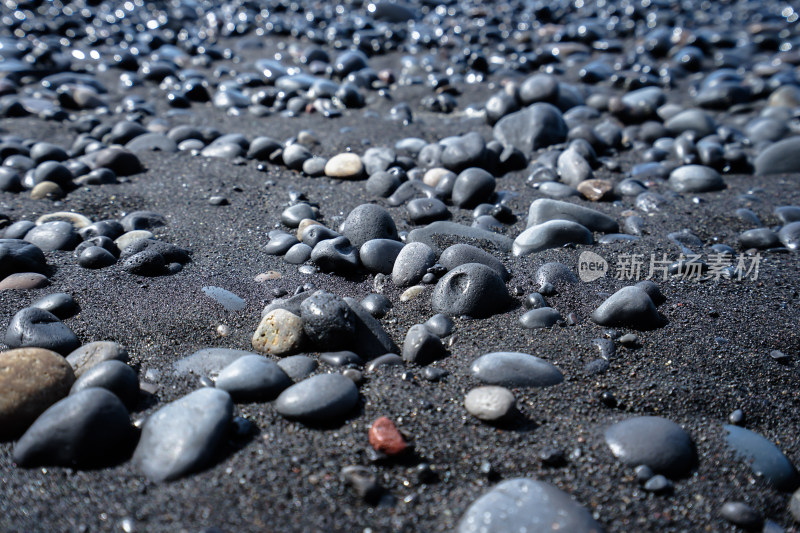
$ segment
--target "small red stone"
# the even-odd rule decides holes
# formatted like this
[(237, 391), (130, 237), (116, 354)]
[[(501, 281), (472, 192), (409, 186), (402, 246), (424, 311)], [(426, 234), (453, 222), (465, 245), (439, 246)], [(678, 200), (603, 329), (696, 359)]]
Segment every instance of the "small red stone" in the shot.
[(387, 417), (383, 416), (375, 420), (369, 430), (369, 442), (376, 451), (381, 452), (387, 455), (397, 455), (403, 452), (407, 448), (407, 444), (395, 425), (392, 420)]

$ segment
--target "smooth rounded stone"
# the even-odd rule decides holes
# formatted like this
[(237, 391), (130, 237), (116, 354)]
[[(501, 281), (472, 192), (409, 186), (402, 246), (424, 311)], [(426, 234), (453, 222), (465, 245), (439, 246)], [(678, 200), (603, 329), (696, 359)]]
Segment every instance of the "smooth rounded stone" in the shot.
[(763, 226), (762, 222), (758, 217), (752, 210), (745, 208), (736, 209), (735, 214), (739, 220), (748, 224), (758, 227)]
[(246, 305), (245, 300), (228, 290), (214, 286), (204, 286), (201, 290), (205, 295), (214, 300), (221, 305), (228, 311), (240, 311), (244, 309)]
[(284, 261), (290, 264), (302, 264), (311, 258), (312, 247), (304, 243), (298, 243), (291, 247), (284, 256)]
[(596, 359), (588, 363), (584, 366), (584, 372), (590, 376), (602, 374), (606, 372), (609, 369), (610, 365), (606, 359), (600, 358), (601, 359)]
[(98, 246), (88, 246), (82, 250), (78, 258), (78, 264), (82, 267), (89, 269), (101, 269), (116, 263), (117, 259), (110, 251)]
[(391, 274), (398, 255), (405, 246), (402, 242), (396, 240), (386, 239), (372, 239), (364, 243), (359, 250), (359, 254), (360, 260), (364, 267), (371, 272), (376, 273)]
[(384, 171), (381, 171), (371, 175), (370, 176), (365, 183), (365, 187), (368, 193), (375, 196), (386, 198), (391, 196), (400, 186), (402, 182), (400, 178), (396, 174)]
[(303, 165), (306, 160), (310, 159), (313, 155), (306, 147), (298, 143), (287, 145), (283, 150), (282, 155), (282, 161), (287, 168), (294, 170), (301, 171)]
[[(659, 287), (656, 283), (651, 280), (644, 280), (635, 284), (635, 287), (642, 289), (650, 298), (655, 305), (659, 305), (666, 301), (666, 298), (661, 291)], [(625, 335), (619, 338), (622, 339)]]
[(375, 451), (388, 456), (393, 456), (398, 455), (406, 451), (408, 445), (400, 432), (392, 420), (385, 416), (381, 416), (372, 423), (368, 432), (368, 439), (370, 444)]
[(800, 521), (800, 488), (793, 493), (793, 494), (790, 500), (789, 505), (789, 510), (791, 514), (795, 521)]
[(672, 189), (679, 193), (696, 193), (720, 190), (725, 188), (725, 183), (717, 171), (709, 167), (701, 165), (686, 165), (677, 168), (671, 172), (668, 182)]
[(447, 352), (439, 337), (422, 324), (417, 324), (410, 327), (404, 341), (402, 353), (402, 359), (407, 362), (414, 363), (423, 366), (445, 357)]
[(154, 228), (167, 225), (167, 221), (165, 217), (158, 213), (150, 211), (135, 211), (128, 214), (121, 219), (120, 222), (125, 232), (136, 230), (150, 230)]
[(472, 375), (481, 382), (486, 384), (513, 387), (546, 387), (556, 385), (562, 382), (564, 378), (560, 370), (550, 363), (538, 357), (528, 354), (517, 352), (493, 352), (482, 356), (475, 360), (471, 366)]
[(282, 144), (278, 141), (270, 137), (262, 136), (254, 138), (248, 148), (247, 157), (250, 159), (254, 159), (260, 161), (269, 161), (272, 155), (277, 151), (283, 148)]
[(537, 190), (543, 194), (555, 198), (566, 198), (572, 196), (576, 196), (579, 194), (576, 189), (563, 183), (552, 181), (546, 181), (538, 184)]
[(800, 250), (800, 221), (787, 224), (781, 228), (778, 233), (778, 237), (781, 243), (787, 248), (792, 251), (796, 251)]
[(25, 241), (29, 242), (44, 251), (65, 250), (72, 250), (82, 241), (71, 223), (63, 221), (53, 221), (44, 223), (33, 228), (25, 235)]
[(774, 209), (774, 214), (779, 220), (783, 224), (788, 224), (800, 221), (800, 207), (796, 206), (780, 206)]
[(444, 167), (455, 172), (459, 172), (467, 168), (480, 166), (484, 161), (486, 147), (486, 143), (481, 134), (477, 132), (471, 132), (463, 135), (448, 137), (438, 143), (443, 146), (441, 153), (441, 162)]
[(557, 262), (548, 262), (538, 268), (535, 277), (536, 281), (539, 285), (543, 285), (549, 283), (556, 287), (560, 287), (577, 283), (578, 279), (572, 270), (564, 264)]
[(32, 306), (18, 311), (11, 320), (5, 334), (4, 342), (11, 348), (18, 348), (35, 347), (48, 349), (66, 355), (80, 345), (78, 338), (69, 328), (54, 315), (47, 311)]
[(103, 220), (97, 222), (91, 223), (79, 229), (78, 233), (84, 241), (96, 237), (102, 236), (113, 240), (119, 237), (124, 233), (124, 229), (120, 222), (113, 220)]
[(297, 228), (302, 220), (308, 219), (315, 220), (317, 215), (312, 206), (306, 203), (298, 203), (283, 210), (280, 217), (281, 223), (291, 228)]
[[(5, 253), (9, 253), (9, 248), (14, 248), (14, 246), (9, 246), (14, 243), (8, 243), (9, 240), (22, 241), (27, 246), (32, 246), (22, 240), (29, 231), (35, 227), (34, 222), (26, 220), (21, 220), (13, 223), (4, 230), (3, 237), (4, 237), (0, 243), (6, 249)], [(18, 242), (16, 246), (20, 246)]]
[(774, 247), (780, 244), (778, 236), (775, 232), (768, 228), (755, 228), (744, 232), (739, 235), (739, 243), (743, 249), (748, 249), (752, 248), (763, 249)]
[(16, 273), (31, 272), (42, 273), (46, 271), (46, 260), (42, 251), (38, 246), (19, 239), (0, 239), (0, 280)]
[(475, 245), (485, 249), (508, 252), (512, 250), (513, 241), (504, 235), (483, 229), (447, 221), (436, 221), (424, 227), (412, 230), (407, 237), (407, 242), (423, 242), (432, 248), (436, 253), (440, 253), (447, 246), (468, 240)]
[(359, 253), (357, 248), (351, 244), (350, 240), (346, 237), (342, 236), (337, 238), (320, 241), (312, 250), (311, 257), (311, 261), (319, 267), (323, 272), (331, 272), (343, 274), (348, 274), (357, 270), (360, 266)]
[(351, 351), (340, 351), (336, 352), (324, 352), (320, 354), (320, 361), (334, 367), (343, 367), (352, 365), (361, 366), (364, 364), (364, 360), (355, 353)]
[(136, 468), (152, 481), (161, 482), (176, 479), (204, 468), (209, 464), (228, 433), (233, 417), (233, 403), (230, 395), (225, 391), (215, 388), (204, 387), (162, 407), (147, 418), (132, 460)]
[(28, 188), (32, 188), (37, 184), (45, 182), (50, 182), (55, 183), (63, 188), (70, 188), (74, 176), (67, 166), (53, 161), (48, 161), (38, 165), (34, 170), (32, 174), (26, 174), (23, 178), (23, 185)]
[(590, 244), (594, 242), (592, 234), (587, 228), (578, 223), (565, 220), (553, 220), (529, 227), (514, 240), (513, 249), (514, 256), (523, 256), (553, 248), (557, 248), (569, 243), (582, 244)]
[(67, 395), (75, 379), (72, 369), (62, 356), (52, 351), (40, 348), (20, 348), (0, 352), (0, 431), (0, 441), (14, 439), (24, 432), (36, 418), (54, 403)]
[(40, 216), (35, 223), (38, 226), (49, 222), (62, 221), (72, 224), (76, 230), (80, 230), (91, 225), (92, 224), (91, 220), (87, 217), (78, 213), (62, 211)]
[(390, 213), (383, 207), (373, 204), (362, 204), (353, 209), (348, 215), (339, 231), (355, 247), (359, 247), (369, 240), (376, 239), (386, 239), (399, 240), (396, 225)]
[(373, 147), (366, 150), (362, 156), (362, 161), (365, 167), (367, 174), (370, 176), (378, 172), (385, 171), (391, 167), (396, 161), (397, 155), (393, 149), (386, 147)]
[(425, 274), (436, 262), (436, 256), (434, 252), (430, 247), (423, 243), (407, 243), (400, 251), (395, 260), (392, 271), (392, 280), (395, 285), (399, 287), (406, 287), (417, 284)]
[(295, 419), (305, 423), (339, 423), (350, 414), (359, 400), (358, 389), (352, 380), (340, 374), (320, 374), (304, 380), (290, 387), (282, 392), (275, 403), (275, 408), (278, 413), (286, 418)]
[(390, 366), (405, 366), (403, 359), (399, 355), (392, 353), (387, 353), (371, 360), (367, 365), (365, 369), (368, 372), (373, 372), (378, 368)]
[(467, 509), (458, 524), (457, 533), (507, 532), (543, 532), (561, 531), (573, 533), (602, 533), (603, 527), (594, 520), (591, 513), (577, 502), (568, 494), (548, 483), (528, 478), (515, 478), (501, 482), (471, 504)]
[(133, 152), (158, 151), (168, 153), (178, 152), (178, 147), (176, 142), (167, 136), (161, 133), (147, 133), (138, 136), (125, 144), (125, 148)]
[(361, 300), (360, 305), (371, 315), (376, 318), (381, 318), (388, 313), (392, 306), (391, 300), (382, 295), (373, 293)]
[(313, 156), (303, 162), (302, 171), (304, 174), (312, 177), (320, 177), (325, 175), (325, 168), (328, 162), (326, 158), (317, 156)]
[(746, 530), (751, 531), (761, 531), (764, 523), (764, 519), (761, 513), (750, 505), (744, 502), (729, 501), (724, 503), (719, 512), (720, 516), (725, 520)]
[(31, 307), (42, 309), (51, 313), (60, 319), (64, 319), (72, 317), (80, 311), (80, 307), (71, 295), (64, 293), (53, 293), (40, 298), (32, 303)]
[(133, 407), (138, 399), (139, 391), (139, 382), (135, 370), (128, 365), (118, 360), (105, 360), (87, 370), (75, 382), (70, 391), (70, 395), (94, 387), (103, 388), (113, 393), (128, 407)]
[(439, 313), (434, 315), (427, 320), (423, 325), (435, 335), (441, 338), (450, 335), (454, 328), (454, 323), (451, 318), (443, 314)]
[(273, 355), (280, 356), (288, 355), (299, 351), (305, 339), (303, 321), (299, 316), (283, 309), (274, 309), (265, 315), (254, 332), (251, 343), (255, 350)]
[(278, 230), (269, 232), (269, 241), (266, 246), (262, 247), (264, 252), (270, 255), (283, 255), (294, 246), (300, 242), (294, 235)]
[(31, 147), (29, 157), (33, 159), (34, 163), (39, 164), (45, 161), (55, 161), (62, 162), (68, 159), (69, 157), (66, 151), (61, 147), (52, 143), (42, 142), (38, 142)]
[(123, 250), (142, 240), (153, 239), (155, 234), (147, 230), (131, 230), (133, 231), (128, 231), (121, 235), (113, 241), (118, 250)]
[(716, 123), (709, 113), (699, 109), (688, 109), (678, 113), (665, 121), (664, 126), (671, 134), (676, 136), (687, 131), (695, 131), (701, 138), (715, 133), (716, 129)]
[(784, 174), (800, 172), (800, 136), (794, 136), (774, 143), (768, 146), (760, 152), (754, 161), (754, 174), (759, 175)]
[(304, 332), (307, 338), (316, 346), (331, 349), (342, 347), (352, 342), (352, 338), (355, 332), (355, 322), (350, 308), (341, 297), (324, 291), (317, 291), (302, 302), (300, 306)]
[(537, 199), (530, 205), (527, 225), (528, 227), (554, 220), (564, 220), (577, 223), (592, 231), (608, 233), (614, 233), (619, 231), (619, 226), (614, 219), (598, 211), (571, 203), (552, 199)]
[(800, 482), (800, 476), (792, 463), (775, 444), (757, 433), (734, 425), (724, 425), (723, 429), (727, 432), (726, 445), (736, 454), (738, 458), (749, 464), (754, 474), (761, 476), (773, 487), (779, 490), (787, 492), (795, 490)]
[(134, 153), (126, 149), (119, 147), (111, 147), (100, 150), (93, 154), (93, 168), (107, 168), (111, 170), (118, 176), (128, 176), (142, 172), (144, 168), (139, 159)]
[(585, 199), (596, 202), (609, 199), (613, 196), (614, 186), (611, 181), (602, 179), (588, 179), (578, 184), (577, 189)]
[(116, 360), (127, 364), (129, 356), (127, 350), (118, 343), (110, 341), (94, 341), (81, 346), (70, 353), (66, 357), (67, 361), (73, 369), (75, 375), (78, 379), (87, 371), (91, 368), (102, 362), (110, 360)]
[(158, 276), (168, 273), (166, 260), (163, 255), (154, 250), (147, 250), (147, 249), (129, 256), (122, 261), (122, 268), (128, 273), (141, 276)]
[(13, 169), (6, 167), (0, 167), (0, 191), (9, 192), (18, 192), (22, 190), (22, 181), (19, 173)]
[(629, 327), (634, 329), (643, 330), (655, 328), (662, 323), (653, 301), (645, 290), (637, 286), (628, 286), (621, 289), (608, 298), (592, 313), (591, 318), (597, 324), (610, 327)]
[(547, 328), (551, 327), (563, 319), (560, 313), (555, 309), (548, 307), (541, 307), (543, 308), (532, 309), (523, 314), (520, 320), (521, 325), (528, 329), (532, 329)]
[(240, 144), (233, 142), (215, 142), (203, 148), (199, 153), (204, 157), (226, 159), (234, 159), (245, 155), (245, 149)]
[(269, 401), (277, 397), (282, 391), (291, 386), (292, 382), (288, 375), (275, 363), (261, 356), (255, 355), (245, 355), (238, 358), (221, 370), (217, 376), (215, 383), (216, 388), (227, 391), (235, 402)]
[(653, 476), (644, 483), (643, 487), (645, 491), (656, 493), (662, 493), (670, 491), (673, 489), (674, 485), (669, 479), (662, 475), (658, 474)]
[(480, 203), (487, 200), (494, 191), (496, 184), (495, 178), (488, 172), (479, 168), (467, 168), (458, 175), (454, 184), (451, 197), (453, 204), (459, 207), (468, 209), (476, 206)]
[(447, 220), (451, 215), (446, 205), (440, 200), (436, 198), (417, 198), (410, 201), (407, 205), (407, 209), (410, 221), (414, 224), (427, 224), (439, 220)]
[(565, 141), (568, 133), (568, 128), (559, 109), (550, 104), (541, 102), (504, 116), (494, 125), (493, 132), (494, 138), (505, 146), (512, 146), (527, 155), (536, 150)]
[(516, 411), (516, 400), (512, 392), (506, 388), (498, 386), (483, 386), (472, 389), (466, 396), (464, 400), (464, 406), (468, 413), (482, 421), (490, 423), (497, 423), (502, 422), (510, 418)]
[(35, 200), (46, 199), (55, 200), (59, 200), (67, 196), (62, 187), (55, 183), (50, 181), (44, 181), (37, 184), (31, 189), (30, 197)]
[(518, 94), (519, 98), (523, 105), (527, 106), (537, 102), (544, 102), (555, 103), (558, 101), (559, 89), (559, 84), (557, 78), (549, 74), (538, 73), (526, 78), (519, 86)]
[(352, 180), (361, 179), (364, 175), (364, 166), (358, 154), (347, 152), (338, 154), (330, 158), (327, 162), (324, 169), (325, 176), (333, 178)]
[(548, 307), (547, 303), (543, 295), (539, 292), (533, 292), (526, 297), (523, 301), (523, 307), (530, 309), (536, 309), (544, 307)]
[(51, 282), (45, 275), (37, 273), (18, 273), (12, 274), (1, 280), (0, 281), (0, 291), (5, 290), (27, 290), (45, 287)]
[(16, 464), (26, 468), (51, 465), (69, 467), (94, 467), (107, 464), (123, 455), (134, 435), (127, 409), (116, 395), (102, 388), (89, 388), (58, 401), (41, 414), (14, 446), (13, 457)]
[(623, 463), (630, 466), (646, 465), (656, 472), (672, 478), (680, 477), (688, 473), (696, 461), (695, 447), (690, 436), (679, 425), (662, 417), (650, 416), (638, 416), (619, 422), (609, 427), (604, 434), (605, 440), (614, 456)]
[(443, 251), (439, 259), (439, 263), (443, 265), (446, 269), (451, 270), (461, 265), (469, 263), (479, 263), (487, 266), (495, 270), (501, 276), (503, 280), (507, 280), (511, 277), (508, 271), (501, 261), (489, 253), (477, 247), (468, 244), (460, 243), (449, 247)]
[(355, 334), (353, 338), (352, 350), (366, 359), (370, 359), (386, 353), (395, 353), (399, 351), (393, 340), (383, 328), (380, 322), (374, 317), (353, 298), (345, 297), (344, 300), (353, 312), (355, 325)]
[(573, 148), (569, 148), (560, 154), (557, 161), (557, 169), (562, 182), (572, 187), (576, 187), (586, 180), (593, 179), (593, 172), (591, 166), (581, 154)]
[(503, 280), (495, 270), (485, 265), (477, 263), (468, 263), (454, 268), (441, 278), (435, 287), (431, 299), (431, 305), (434, 312), (454, 316), (466, 315), (477, 318), (486, 317), (506, 310), (510, 305), (512, 300)]
[(341, 236), (337, 232), (318, 223), (306, 223), (307, 225), (303, 227), (304, 222), (301, 222), (300, 226), (298, 226), (299, 237), (303, 243), (313, 248), (315, 246), (322, 240), (333, 239)]

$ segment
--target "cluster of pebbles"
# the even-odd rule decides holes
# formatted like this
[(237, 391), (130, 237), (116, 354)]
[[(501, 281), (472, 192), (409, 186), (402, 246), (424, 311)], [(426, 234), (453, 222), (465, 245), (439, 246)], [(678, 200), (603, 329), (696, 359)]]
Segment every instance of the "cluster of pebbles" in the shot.
[[(800, 223), (800, 28), (794, 6), (777, 1), (670, 4), (655, 2), (362, 2), (112, 2), (78, 0), (64, 3), (6, 2), (0, 17), (0, 293), (5, 330), (0, 351), (0, 454), (3, 515), (9, 529), (51, 529), (45, 504), (8, 489), (52, 483), (53, 471), (88, 479), (95, 492), (137, 478), (141, 491), (68, 508), (70, 528), (108, 528), (109, 512), (124, 531), (160, 529), (170, 501), (205, 515), (174, 519), (181, 528), (258, 529), (278, 517), (274, 530), (514, 531), (699, 530), (793, 531), (800, 520), (795, 371)], [(244, 511), (237, 489), (253, 481), (275, 508)], [(219, 490), (210, 514), (194, 494), (210, 478)], [(157, 332), (115, 325), (127, 310)], [(738, 354), (739, 368), (715, 367), (721, 349)], [(190, 327), (154, 323), (172, 312)], [(776, 316), (753, 318), (765, 297)], [(745, 323), (708, 323), (723, 313)], [(198, 313), (219, 323), (198, 326)]]

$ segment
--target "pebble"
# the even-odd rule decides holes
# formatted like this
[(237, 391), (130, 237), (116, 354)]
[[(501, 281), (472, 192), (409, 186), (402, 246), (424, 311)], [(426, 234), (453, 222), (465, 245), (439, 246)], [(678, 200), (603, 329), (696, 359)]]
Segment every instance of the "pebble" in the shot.
[(792, 463), (772, 442), (755, 432), (733, 425), (724, 425), (723, 429), (727, 432), (726, 441), (728, 448), (734, 452), (738, 458), (748, 464), (754, 473), (762, 477), (773, 487), (779, 490), (787, 492), (795, 490), (800, 482), (800, 476)]
[(73, 369), (76, 377), (80, 378), (85, 372), (104, 361), (115, 360), (124, 363), (128, 362), (129, 355), (126, 349), (118, 343), (111, 341), (95, 341), (83, 345), (73, 351), (66, 356), (67, 361)]
[(49, 285), (50, 281), (45, 275), (37, 273), (16, 273), (8, 276), (0, 281), (0, 290), (27, 290), (41, 288)]
[(681, 477), (689, 472), (696, 460), (694, 445), (691, 438), (680, 426), (665, 418), (653, 416), (638, 416), (616, 423), (607, 429), (604, 434), (606, 442), (614, 456), (623, 463), (631, 466), (646, 465), (655, 471), (671, 478)]
[(785, 247), (794, 252), (800, 250), (800, 221), (787, 224), (780, 229), (778, 233), (778, 238)]
[(147, 418), (132, 460), (137, 469), (152, 481), (161, 482), (177, 479), (208, 466), (228, 433), (233, 417), (233, 403), (229, 394), (223, 390), (205, 387), (190, 393), (185, 396), (163, 406)]
[(153, 239), (155, 235), (151, 232), (146, 230), (132, 230), (134, 231), (129, 231), (121, 235), (113, 241), (114, 243), (119, 250), (123, 250), (133, 245), (142, 240)]
[(4, 342), (11, 348), (20, 348), (35, 347), (48, 349), (65, 355), (74, 350), (80, 345), (78, 338), (69, 328), (54, 315), (42, 309), (31, 307), (20, 310), (13, 316), (6, 331)]
[(542, 308), (532, 309), (523, 314), (520, 320), (521, 325), (528, 329), (532, 329), (547, 328), (551, 327), (563, 319), (560, 313), (555, 309), (548, 307), (540, 307)]
[(575, 148), (569, 148), (560, 154), (557, 160), (557, 169), (562, 182), (571, 187), (578, 187), (587, 180), (593, 180), (594, 176), (591, 166), (581, 154)]
[(341, 475), (345, 482), (350, 485), (359, 497), (368, 503), (376, 506), (385, 494), (385, 489), (379, 484), (375, 475), (368, 468), (361, 466), (344, 466), (341, 471)]
[(283, 210), (280, 217), (281, 223), (291, 228), (298, 228), (301, 222), (306, 219), (315, 220), (317, 216), (312, 206), (306, 203), (298, 203)]
[(50, 465), (77, 468), (86, 468), (106, 466), (124, 456), (134, 435), (128, 412), (119, 398), (111, 392), (101, 388), (89, 388), (58, 401), (42, 413), (15, 444), (13, 454), (14, 463), (25, 468)]
[(330, 158), (325, 165), (324, 172), (326, 176), (339, 179), (352, 180), (361, 179), (364, 175), (364, 166), (359, 155), (352, 153), (340, 153)]
[(70, 395), (94, 387), (103, 388), (113, 393), (129, 408), (135, 406), (139, 395), (139, 382), (135, 370), (128, 365), (118, 360), (106, 360), (95, 365), (84, 372), (75, 382), (70, 391)]
[(367, 372), (374, 372), (376, 369), (389, 366), (405, 366), (403, 359), (399, 355), (392, 353), (387, 353), (372, 360), (367, 364), (366, 369)]
[(72, 369), (60, 354), (41, 348), (20, 348), (0, 352), (0, 388), (3, 392), (0, 396), (0, 441), (14, 439), (20, 436), (38, 416), (54, 403), (67, 395), (75, 379)]
[(410, 221), (414, 224), (427, 224), (435, 221), (448, 219), (451, 215), (446, 205), (440, 200), (436, 198), (417, 198), (409, 201), (406, 207)]
[(327, 349), (338, 349), (351, 344), (355, 331), (355, 321), (351, 309), (341, 297), (324, 291), (317, 291), (302, 302), (300, 307), (302, 323), (306, 338), (315, 346)]
[(316, 360), (306, 355), (294, 355), (281, 359), (277, 364), (293, 381), (300, 381), (306, 378), (315, 372), (319, 366)]
[(391, 300), (382, 295), (373, 293), (361, 300), (360, 305), (371, 315), (376, 318), (381, 318), (388, 313), (392, 306)]
[(384, 415), (375, 420), (369, 428), (368, 437), (369, 442), (373, 449), (388, 456), (395, 456), (401, 454), (407, 450), (408, 445), (392, 420)]
[(447, 356), (447, 352), (441, 341), (441, 339), (422, 324), (417, 324), (410, 327), (404, 341), (402, 353), (402, 359), (407, 362), (414, 363), (423, 366), (443, 358)]
[(451, 318), (443, 314), (435, 314), (424, 323), (424, 326), (435, 335), (441, 338), (450, 335), (454, 329), (454, 323)]
[(337, 352), (324, 352), (320, 354), (320, 361), (334, 367), (344, 367), (352, 365), (361, 366), (365, 363), (356, 353), (349, 351), (339, 351)]
[(225, 309), (229, 311), (240, 311), (244, 309), (247, 303), (241, 297), (225, 289), (214, 286), (205, 286), (200, 290), (206, 295), (221, 305)]
[(780, 242), (777, 234), (768, 228), (755, 228), (744, 232), (739, 235), (739, 243), (743, 249), (748, 249), (752, 248), (763, 249), (769, 248), (777, 246)]
[(553, 220), (565, 220), (577, 223), (592, 231), (607, 233), (615, 233), (619, 231), (619, 227), (616, 221), (609, 216), (596, 210), (567, 202), (549, 199), (537, 199), (530, 205), (527, 223), (527, 227), (529, 227)]
[(485, 170), (478, 168), (467, 168), (458, 175), (454, 184), (451, 197), (453, 204), (459, 207), (469, 209), (488, 199), (490, 195), (494, 192), (496, 184), (495, 178)]
[(502, 278), (494, 269), (479, 263), (467, 263), (451, 270), (439, 280), (434, 289), (431, 299), (431, 306), (434, 312), (452, 316), (458, 316), (465, 315), (478, 318), (490, 316), (508, 309), (512, 299)]
[(436, 256), (433, 250), (426, 244), (418, 242), (413, 242), (405, 245), (399, 252), (395, 260), (392, 271), (392, 280), (395, 285), (399, 287), (407, 287), (419, 283), (428, 270), (436, 263)]
[(417, 285), (408, 288), (402, 293), (400, 297), (400, 301), (404, 303), (412, 300), (416, 298), (424, 292), (425, 292), (425, 285)]
[(53, 293), (38, 299), (31, 304), (31, 307), (39, 308), (49, 312), (56, 316), (61, 320), (72, 317), (80, 311), (80, 307), (71, 295), (64, 293)]
[(588, 510), (575, 501), (570, 495), (548, 483), (528, 478), (515, 478), (501, 482), (471, 504), (460, 519), (458, 526), (458, 533), (478, 533), (486, 531), (568, 531), (572, 533), (600, 533), (604, 530)]
[(112, 265), (117, 262), (117, 258), (111, 252), (104, 248), (99, 246), (85, 246), (81, 251), (78, 257), (78, 263), (81, 267), (89, 269), (101, 269)]
[(238, 358), (221, 370), (217, 376), (215, 383), (216, 388), (223, 390), (229, 393), (234, 402), (270, 401), (274, 399), (284, 390), (292, 384), (291, 379), (278, 365), (262, 356), (254, 355), (245, 355)]
[(33, 244), (44, 251), (65, 250), (73, 250), (80, 242), (80, 238), (73, 225), (68, 222), (62, 221), (53, 221), (44, 223), (33, 228), (25, 235), (25, 240)]
[(754, 161), (754, 173), (759, 176), (777, 174), (784, 174), (800, 172), (800, 137), (795, 136), (784, 139), (769, 145), (758, 154)]
[(459, 243), (451, 246), (444, 250), (439, 259), (439, 263), (448, 270), (452, 270), (457, 267), (469, 263), (480, 263), (493, 269), (506, 281), (510, 278), (510, 274), (502, 262), (491, 254), (478, 247), (463, 243)]
[(468, 413), (482, 421), (490, 423), (499, 423), (508, 420), (516, 411), (516, 400), (512, 392), (506, 388), (498, 386), (483, 386), (472, 389), (466, 396), (464, 400), (464, 405)]
[(516, 352), (494, 352), (481, 356), (471, 364), (471, 371), (474, 377), (483, 383), (511, 387), (546, 387), (556, 385), (563, 381), (563, 375), (560, 370), (550, 363), (538, 357), (528, 354)]
[(371, 239), (384, 239), (399, 240), (396, 225), (389, 212), (383, 207), (373, 204), (363, 204), (350, 211), (339, 232), (348, 239), (353, 246), (359, 247)]
[(277, 399), (275, 403), (275, 409), (282, 416), (306, 423), (315, 424), (323, 423), (328, 424), (341, 422), (351, 413), (359, 400), (358, 390), (353, 381), (340, 374), (320, 374), (304, 380), (284, 390)]
[(566, 140), (568, 129), (561, 113), (556, 107), (551, 104), (541, 102), (504, 116), (494, 125), (493, 132), (494, 138), (505, 146), (512, 146), (527, 155), (534, 151)]
[(337, 238), (323, 240), (313, 247), (310, 258), (312, 262), (325, 272), (331, 272), (346, 275), (355, 271), (360, 267), (360, 262), (358, 249), (351, 244), (347, 237), (335, 237)]
[(553, 248), (558, 248), (570, 243), (592, 245), (594, 241), (591, 231), (578, 223), (565, 220), (552, 220), (529, 227), (514, 240), (513, 247), (514, 256), (523, 256)]
[(628, 286), (621, 289), (607, 299), (592, 313), (591, 318), (597, 324), (610, 327), (628, 327), (640, 330), (652, 329), (659, 326), (662, 321), (653, 301), (645, 290), (638, 286)]
[(686, 165), (677, 168), (671, 172), (668, 182), (672, 189), (679, 193), (699, 193), (720, 190), (725, 188), (725, 184), (718, 172), (712, 168), (700, 165)]
[(732, 501), (728, 501), (723, 504), (719, 512), (721, 517), (727, 521), (748, 531), (761, 531), (764, 524), (764, 518), (761, 513), (750, 505), (744, 502)]
[(404, 248), (404, 244), (400, 241), (389, 239), (372, 239), (367, 241), (360, 247), (359, 256), (361, 262), (365, 268), (371, 272), (376, 273), (391, 274), (400, 251)]
[(257, 351), (279, 356), (289, 355), (299, 351), (305, 339), (302, 318), (284, 309), (275, 309), (264, 316), (255, 331), (252, 338), (252, 346)]
[(577, 184), (577, 190), (587, 199), (594, 202), (610, 199), (613, 195), (614, 187), (612, 181), (601, 179), (588, 179)]
[(350, 308), (352, 312), (355, 325), (355, 333), (352, 340), (352, 349), (358, 354), (366, 359), (370, 359), (386, 353), (397, 353), (399, 350), (389, 334), (384, 329), (379, 321), (373, 316), (353, 298), (345, 297), (344, 301)]

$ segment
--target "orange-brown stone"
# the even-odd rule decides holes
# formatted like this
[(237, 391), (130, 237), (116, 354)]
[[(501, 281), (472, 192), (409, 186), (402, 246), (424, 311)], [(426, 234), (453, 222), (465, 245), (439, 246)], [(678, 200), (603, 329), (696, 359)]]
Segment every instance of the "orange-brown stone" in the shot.
[(384, 416), (375, 420), (369, 430), (369, 441), (374, 449), (387, 455), (397, 455), (403, 452), (407, 448), (407, 444), (392, 420)]

